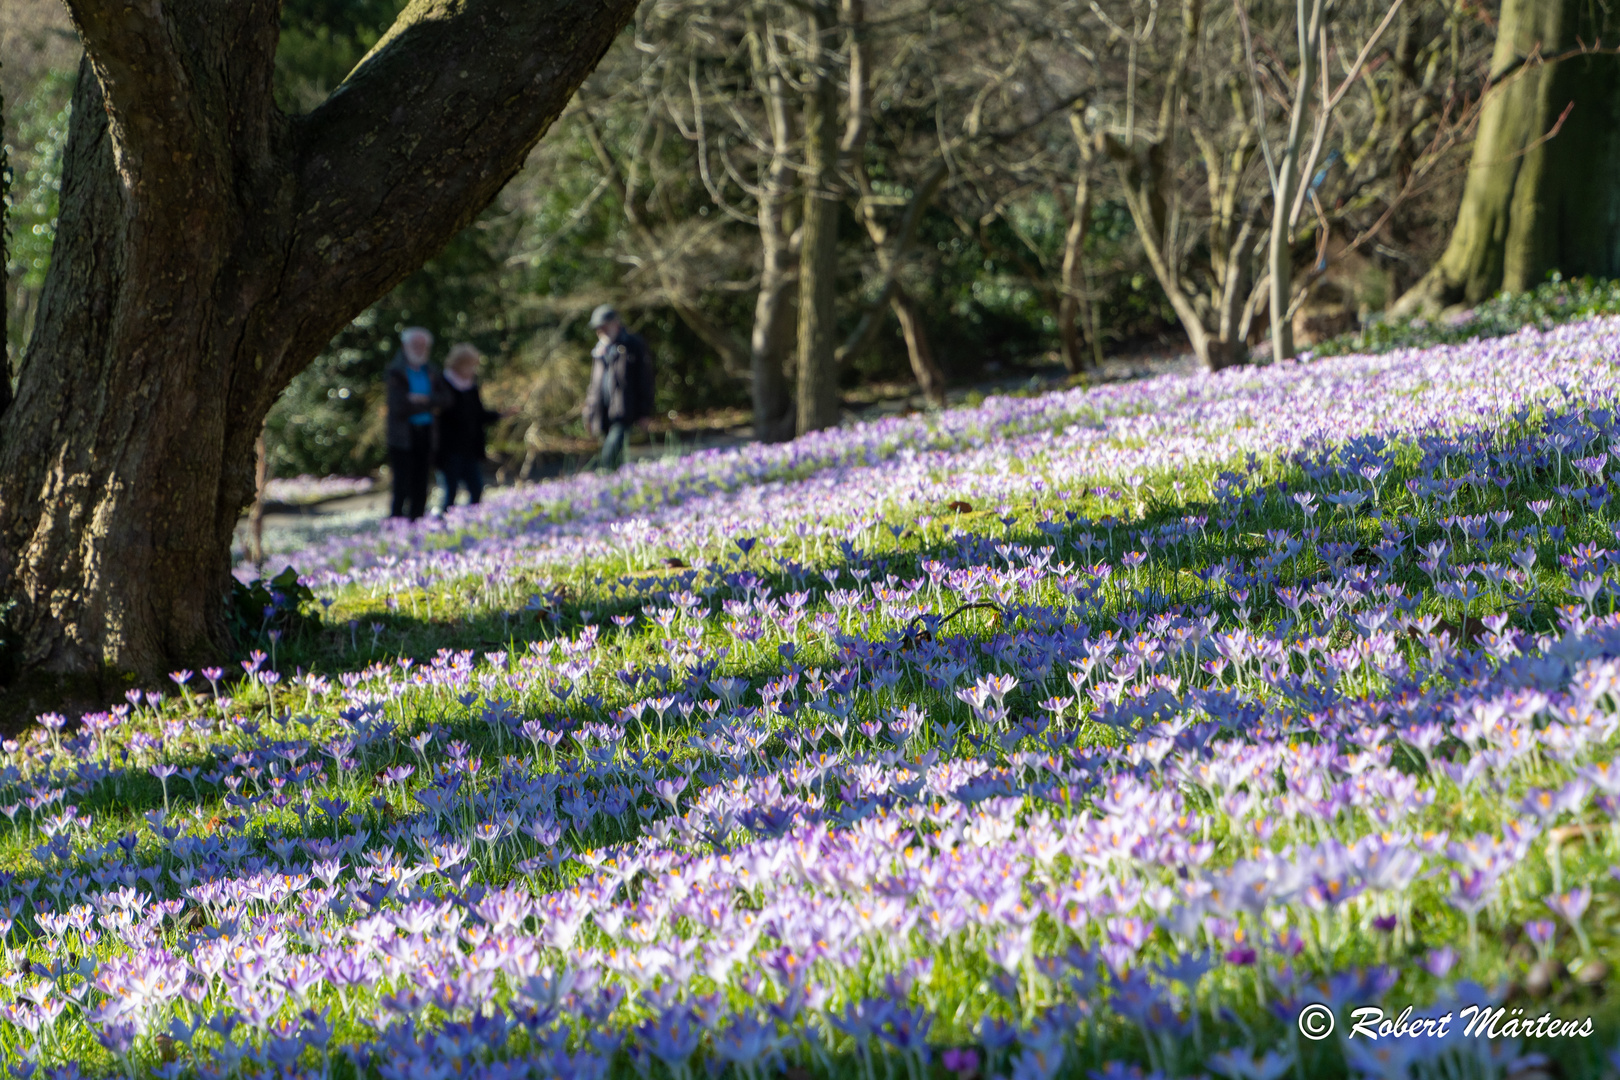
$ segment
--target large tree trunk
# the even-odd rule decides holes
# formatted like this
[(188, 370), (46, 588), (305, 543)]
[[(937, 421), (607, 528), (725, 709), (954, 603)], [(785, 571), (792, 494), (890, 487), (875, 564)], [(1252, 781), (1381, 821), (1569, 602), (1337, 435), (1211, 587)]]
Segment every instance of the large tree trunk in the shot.
[[(1538, 286), (1553, 269), (1572, 275), (1620, 276), (1620, 58), (1607, 49), (1526, 66), (1527, 58), (1558, 56), (1600, 42), (1608, 45), (1620, 30), (1620, 8), (1593, 5), (1584, 0), (1504, 0), (1492, 68), (1492, 82), (1508, 82), (1493, 92), (1483, 108), (1463, 197), (1448, 247), (1434, 267), (1396, 306), (1397, 313), (1433, 312), (1454, 303), (1476, 303), (1503, 289), (1517, 293)], [(1555, 137), (1547, 137), (1568, 108), (1568, 115)]]
[(56, 245), (15, 399), (0, 418), (0, 595), (18, 602), (12, 617), (24, 665), (57, 671), (117, 668), (151, 675), (169, 665), (219, 655), (234, 525), (253, 494), (253, 442), (276, 395), (343, 325), (435, 252), (495, 196), (633, 12), (633, 0), (466, 1), (454, 9), (418, 0), (326, 103), (306, 117), (284, 117), (270, 96), (280, 5), (269, 0), (178, 0), (129, 7), (120, 0), (69, 0), (87, 54), (73, 102)]
[[(168, 174), (156, 167), (134, 173), (117, 160), (99, 75), (85, 59), (74, 98), (56, 243), (34, 333), (22, 365), (17, 398), (0, 421), (0, 534), (5, 594), (23, 601), (21, 636), (25, 661), (54, 669), (153, 668), (166, 659), (187, 660), (216, 642), (236, 516), (252, 494), (252, 442), (276, 391), (242, 363), (244, 351), (263, 368), (283, 360), (286, 328), (267, 326), (258, 311), (271, 282), (253, 279), (251, 263), (270, 259), (289, 222), (263, 220), (291, 195), (289, 179), (275, 170), (273, 142), (286, 135), (285, 125), (238, 152), (222, 129), (188, 147), (200, 167)], [(141, 212), (162, 193), (164, 213)], [(162, 190), (172, 185), (188, 188), (189, 201)], [(262, 72), (240, 71), (236, 78), (246, 83)]]
[(797, 431), (801, 434), (838, 424), (840, 416), (837, 361), (836, 286), (839, 213), (842, 201), (836, 172), (838, 155), (836, 80), (830, 43), (836, 24), (826, 2), (811, 3), (809, 23), (811, 64), (804, 101), (804, 133), (806, 148), (805, 189), (799, 277)]
[[(9, 343), (8, 326), (9, 304), (5, 287), (7, 270), (9, 263), (9, 199), (11, 174), (7, 143), (0, 137), (0, 415), (4, 412), (11, 400), (11, 367), (9, 357)], [(0, 89), (0, 136), (4, 133), (5, 103), (3, 89)]]

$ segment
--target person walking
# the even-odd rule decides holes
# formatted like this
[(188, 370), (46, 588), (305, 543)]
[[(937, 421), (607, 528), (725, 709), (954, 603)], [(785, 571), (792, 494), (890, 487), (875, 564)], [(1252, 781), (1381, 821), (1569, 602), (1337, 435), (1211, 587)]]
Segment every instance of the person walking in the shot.
[(623, 459), (630, 428), (637, 426), (646, 427), (653, 410), (654, 376), (652, 359), (644, 340), (624, 327), (619, 315), (610, 305), (597, 306), (590, 318), (590, 325), (598, 340), (592, 351), (592, 371), (583, 412), (587, 432), (604, 441), (595, 461), (596, 467), (603, 470), (615, 470)]
[(449, 350), (443, 375), (446, 386), (446, 402), (439, 419), (439, 464), (445, 488), (443, 507), (446, 512), (455, 504), (459, 488), (466, 487), (469, 505), (479, 504), (484, 484), (483, 467), (486, 451), (486, 427), (510, 412), (499, 412), (484, 408), (477, 374), (483, 358), (476, 347), (468, 343), (458, 343)]
[(442, 377), (428, 364), (434, 336), (422, 327), (410, 327), (400, 333), (401, 348), (386, 372), (387, 439), (392, 476), (391, 517), (417, 520), (425, 514), (435, 446), (435, 413), (443, 407), (445, 392)]

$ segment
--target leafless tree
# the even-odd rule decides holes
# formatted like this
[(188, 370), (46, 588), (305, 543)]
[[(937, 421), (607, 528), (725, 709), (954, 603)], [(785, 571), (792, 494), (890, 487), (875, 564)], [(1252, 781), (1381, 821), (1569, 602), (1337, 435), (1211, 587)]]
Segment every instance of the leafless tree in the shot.
[[(1336, 230), (1349, 235), (1349, 247), (1367, 242), (1367, 207), (1382, 201), (1384, 211), (1411, 194), (1411, 174), (1430, 168), (1467, 126), (1468, 92), (1454, 80), (1444, 91), (1414, 82), (1396, 54), (1422, 35), (1430, 58), (1477, 48), (1477, 38), (1458, 35), (1444, 3), (1430, 3), (1403, 24), (1403, 3), (1308, 0), (1250, 4), (1183, 0), (1174, 11), (1158, 0), (1086, 0), (1077, 18), (1095, 20), (1100, 86), (1082, 117), (1096, 147), (1109, 159), (1149, 262), (1200, 359), (1213, 370), (1244, 361), (1252, 328), (1262, 316), (1270, 321), (1275, 356), (1292, 355), (1291, 319), (1332, 257), (1327, 238)], [(1303, 280), (1294, 272), (1304, 244), (1316, 249)], [(1398, 23), (1403, 28), (1394, 43), (1388, 31)], [(1455, 59), (1477, 67), (1477, 56)]]
[[(571, 115), (589, 142), (628, 225), (627, 280), (639, 278), (726, 361), (726, 369), (751, 381), (756, 434), (779, 439), (838, 421), (838, 373), (875, 343), (894, 315), (920, 387), (931, 401), (943, 403), (944, 380), (906, 280), (920, 227), (939, 193), (961, 179), (961, 164), (1010, 128), (1036, 125), (1012, 85), (1032, 61), (996, 15), (964, 2), (950, 9), (916, 0), (790, 3), (773, 0), (662, 0), (641, 9), (634, 48), (617, 50), (583, 92)], [(713, 316), (704, 296), (747, 289), (754, 293), (752, 326), (744, 334)], [(697, 177), (703, 220), (678, 199), (665, 208), (650, 193), (675, 189)], [(851, 213), (867, 240), (863, 247), (840, 242), (840, 222)], [(663, 136), (678, 133), (684, 153)]]

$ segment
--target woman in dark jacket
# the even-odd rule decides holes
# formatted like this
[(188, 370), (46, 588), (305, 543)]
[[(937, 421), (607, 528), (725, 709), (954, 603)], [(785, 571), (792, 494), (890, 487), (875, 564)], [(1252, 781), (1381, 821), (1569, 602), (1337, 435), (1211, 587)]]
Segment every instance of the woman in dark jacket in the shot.
[(391, 516), (418, 519), (425, 513), (435, 447), (435, 414), (445, 406), (445, 385), (440, 375), (428, 362), (433, 340), (432, 334), (421, 327), (411, 327), (401, 332), (401, 348), (386, 372), (387, 439), (392, 477)]
[(443, 474), (445, 491), (444, 508), (447, 512), (455, 502), (459, 487), (466, 487), (470, 504), (480, 503), (484, 483), (482, 467), (486, 450), (485, 427), (502, 417), (502, 413), (486, 409), (482, 403), (477, 373), (483, 357), (472, 344), (462, 343), (451, 347), (444, 373), (446, 404), (439, 418), (439, 466)]

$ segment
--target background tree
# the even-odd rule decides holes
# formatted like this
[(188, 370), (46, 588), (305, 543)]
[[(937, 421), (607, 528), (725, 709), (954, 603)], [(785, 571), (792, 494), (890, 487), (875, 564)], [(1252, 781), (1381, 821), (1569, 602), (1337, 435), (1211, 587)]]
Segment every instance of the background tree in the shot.
[[(616, 51), (587, 84), (570, 119), (585, 132), (629, 229), (620, 239), (621, 295), (668, 305), (726, 361), (729, 375), (745, 372), (753, 390), (755, 435), (772, 440), (795, 432), (803, 391), (799, 325), (812, 293), (827, 310), (816, 318), (829, 335), (830, 363), (814, 368), (820, 406), (836, 417), (840, 385), (895, 328), (912, 372), (927, 399), (942, 402), (945, 378), (924, 325), (932, 318), (911, 291), (928, 287), (913, 257), (938, 194), (953, 181), (952, 162), (1002, 133), (981, 129), (1010, 115), (1006, 84), (1026, 63), (990, 65), (1009, 45), (993, 13), (981, 18), (975, 5), (948, 8), (909, 1), (829, 6), (825, 47), (814, 46), (807, 11), (775, 0), (662, 0), (644, 6), (637, 24), (637, 49)], [(831, 227), (818, 287), (801, 290), (801, 252), (807, 236), (807, 176), (822, 175)], [(827, 166), (814, 166), (806, 121), (830, 87)], [(754, 295), (752, 327), (727, 326), (726, 295)], [(973, 63), (956, 64), (970, 39), (979, 47)], [(668, 132), (682, 135), (688, 152), (674, 152)]]
[[(728, 376), (748, 382), (752, 395), (754, 436), (769, 442), (791, 437), (796, 424), (788, 375), (796, 342), (795, 310), (803, 145), (797, 135), (792, 40), (788, 28), (801, 17), (785, 4), (767, 3), (683, 2), (647, 4), (637, 25), (641, 47), (612, 56), (582, 92), (576, 117), (605, 173), (609, 189), (629, 225), (620, 256), (633, 267), (620, 281), (621, 292), (640, 278), (654, 278), (658, 292), (636, 291), (638, 302), (670, 302), (683, 321), (723, 359)], [(733, 330), (720, 297), (754, 293), (751, 329)]]
[[(1066, 229), (1061, 276), (1061, 298), (1058, 315), (1062, 359), (1066, 370), (1076, 373), (1100, 368), (1103, 356), (1097, 307), (1088, 274), (1089, 264), (1085, 256), (1085, 242), (1091, 225), (1094, 157), (1092, 142), (1087, 136), (1081, 114), (1075, 111), (1070, 118), (1080, 159), (1075, 171), (1074, 196)], [(1080, 336), (1084, 325), (1084, 349)]]
[(1504, 0), (1489, 75), (1496, 88), (1483, 104), (1473, 155), (1450, 243), (1424, 279), (1400, 302), (1402, 312), (1482, 301), (1498, 291), (1523, 292), (1542, 282), (1555, 268), (1568, 275), (1620, 276), (1620, 95), (1620, 57), (1612, 47), (1620, 33), (1620, 8), (1581, 0)]
[(853, 260), (861, 278), (854, 322), (833, 351), (832, 364), (821, 371), (823, 384), (841, 377), (871, 348), (891, 313), (902, 334), (911, 371), (925, 397), (938, 404), (944, 401), (944, 377), (929, 341), (925, 317), (907, 281), (923, 286), (925, 269), (914, 260), (926, 223), (941, 196), (963, 187), (985, 194), (979, 178), (1008, 178), (999, 165), (1028, 133), (1038, 130), (1065, 106), (1034, 92), (1034, 62), (1026, 27), (997, 6), (888, 3), (882, 7), (846, 0), (840, 8), (845, 38), (847, 81), (838, 151), (839, 187), (870, 245)]
[(85, 48), (67, 145), (58, 238), (14, 399), (0, 419), (0, 593), (14, 599), (13, 630), (23, 662), (57, 671), (112, 667), (147, 671), (218, 648), (232, 532), (252, 492), (252, 442), (277, 394), (344, 324), (439, 249), (499, 192), (634, 11), (629, 1), (508, 4), (478, 0), (451, 6), (416, 0), (332, 95), (305, 117), (289, 117), (272, 100), (279, 4), (247, 1), (141, 9), (94, 0), (68, 5)]
[[(1207, 7), (1203, 0), (1184, 0), (1176, 12), (1136, 0), (1111, 6), (1100, 1), (1087, 4), (1106, 33), (1098, 59), (1106, 82), (1085, 116), (1100, 149), (1108, 156), (1146, 255), (1196, 354), (1212, 370), (1244, 361), (1257, 319), (1268, 319), (1277, 355), (1292, 355), (1290, 321), (1336, 253), (1368, 243), (1389, 221), (1387, 210), (1412, 195), (1410, 181), (1455, 144), (1431, 128), (1453, 132), (1465, 110), (1456, 103), (1467, 87), (1450, 84), (1438, 109), (1428, 88), (1417, 87), (1390, 54), (1402, 46), (1385, 36), (1401, 5), (1304, 2)], [(1455, 12), (1430, 4), (1422, 21), (1405, 32), (1427, 35), (1426, 51), (1437, 60), (1447, 48), (1465, 69), (1482, 34), (1463, 34)], [(1296, 283), (1295, 273), (1301, 261), (1311, 272)], [(1336, 231), (1344, 246), (1329, 245)]]

